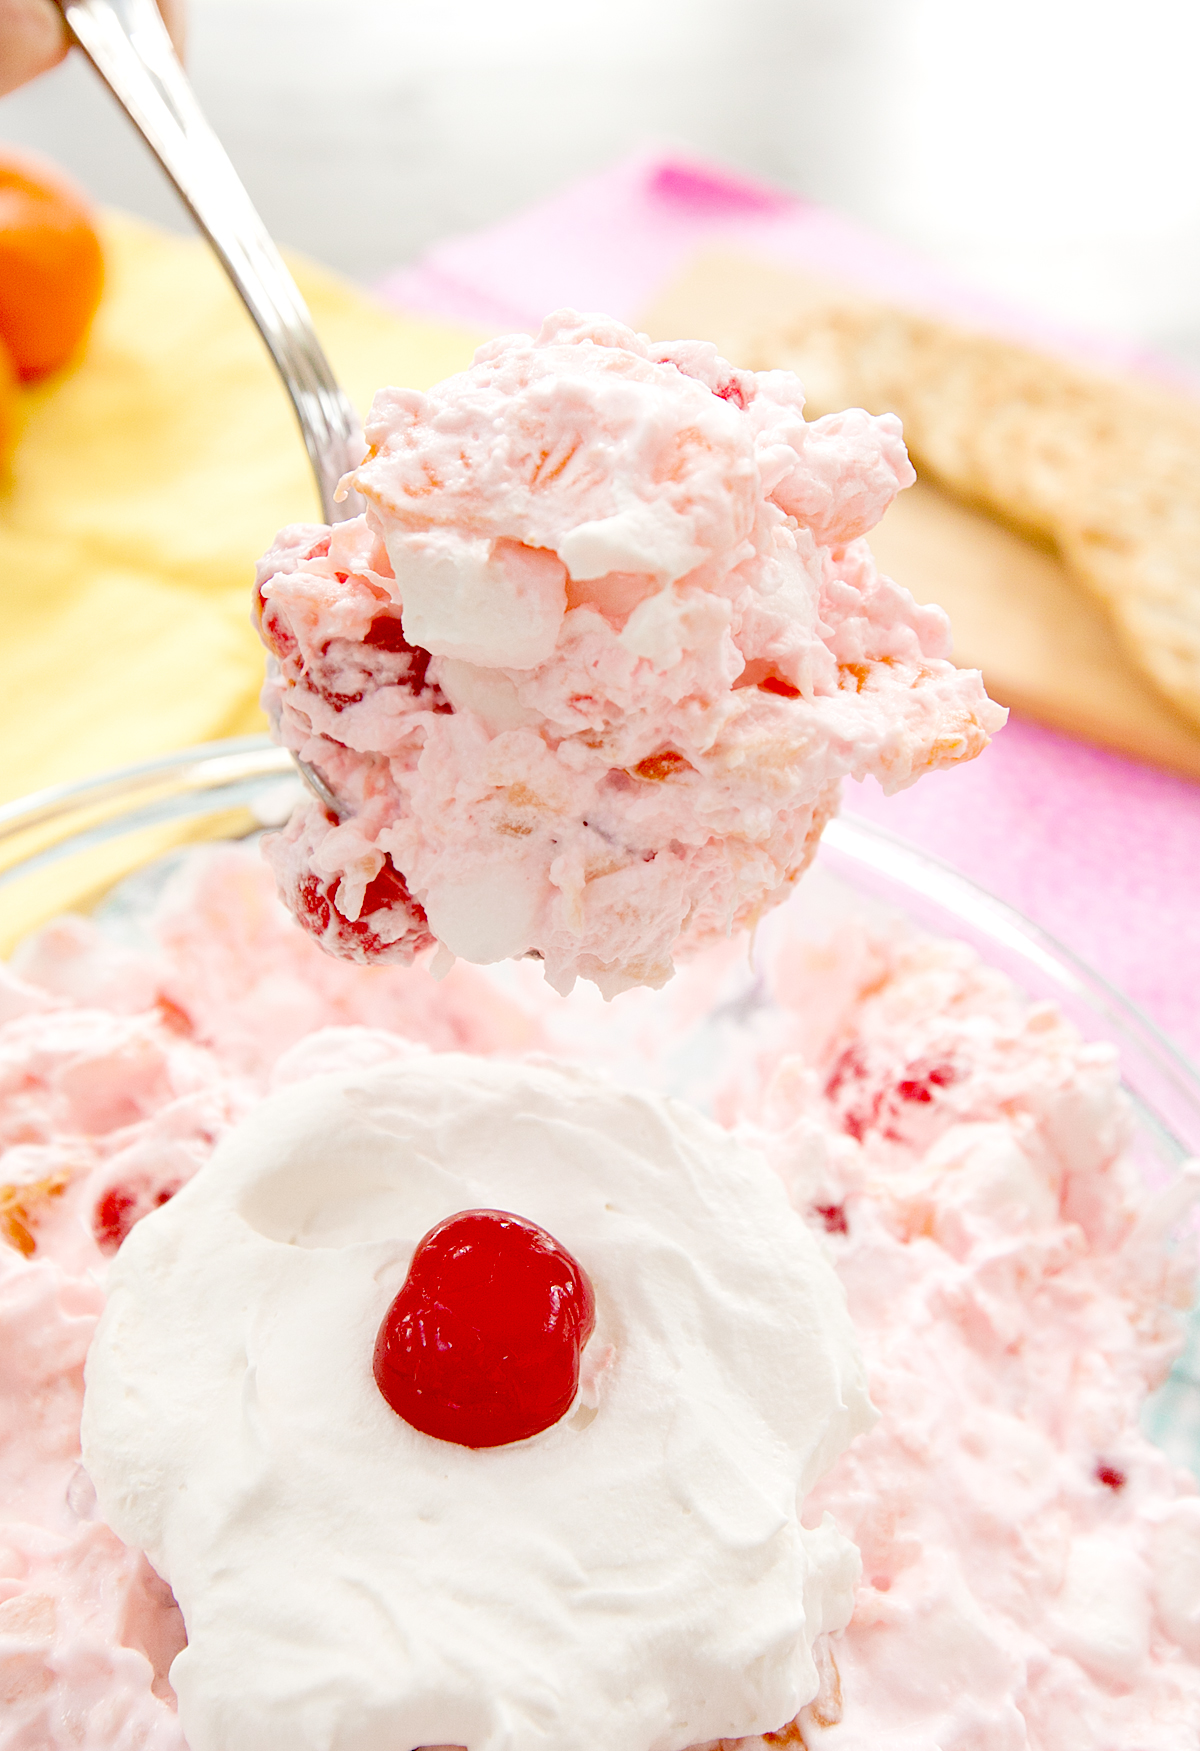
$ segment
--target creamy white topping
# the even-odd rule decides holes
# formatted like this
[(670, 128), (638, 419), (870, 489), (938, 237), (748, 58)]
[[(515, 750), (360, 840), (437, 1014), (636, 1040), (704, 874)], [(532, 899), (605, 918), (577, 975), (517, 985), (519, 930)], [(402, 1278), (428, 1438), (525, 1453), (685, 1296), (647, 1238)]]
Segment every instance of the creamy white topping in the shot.
[[(872, 1414), (843, 1293), (822, 1252), (762, 1161), (685, 1107), (619, 1090), (581, 1070), (444, 1056), (312, 1079), (262, 1103), (172, 1202), (138, 1225), (113, 1264), (107, 1308), (88, 1362), (83, 1448), (104, 1515), (173, 1585), (190, 1636), (171, 1673), (191, 1751), (310, 1751), (335, 1746), (374, 1751), (457, 1743), (477, 1751), (661, 1751), (779, 1728), (818, 1690), (812, 1640), (849, 1620), (859, 1557), (828, 1519), (812, 1530), (799, 1521), (805, 1494)], [(579, 1401), (560, 1423), (525, 1443), (475, 1452), (419, 1434), (388, 1409), (371, 1376), (374, 1335), (422, 1234), (447, 1214), (479, 1205), (510, 1209), (547, 1227), (588, 1271), (598, 1306)]]

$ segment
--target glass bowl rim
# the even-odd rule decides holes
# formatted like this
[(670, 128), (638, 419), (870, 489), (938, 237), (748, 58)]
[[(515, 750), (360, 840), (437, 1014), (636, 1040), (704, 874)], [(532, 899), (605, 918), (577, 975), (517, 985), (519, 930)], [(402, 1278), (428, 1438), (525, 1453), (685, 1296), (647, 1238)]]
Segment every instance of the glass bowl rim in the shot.
[[(1139, 1006), (1042, 926), (951, 865), (870, 821), (843, 813), (825, 826), (819, 854), (837, 875), (838, 866), (900, 884), (918, 899), (952, 915), (968, 928), (1040, 971), (1063, 995), (1083, 1002), (1117, 1037), (1120, 1045), (1131, 1047), (1194, 1120), (1195, 1135), (1200, 1140), (1200, 1071)], [(140, 794), (191, 792), (198, 800), (213, 792), (215, 810), (222, 789), (299, 777), (290, 755), (264, 733), (209, 741), (29, 793), (0, 806), (0, 847), (33, 829), (47, 827), (81, 809), (137, 803)], [(25, 860), (20, 857), (0, 872), (0, 886), (20, 877)], [(120, 832), (123, 813), (108, 818), (112, 833)]]

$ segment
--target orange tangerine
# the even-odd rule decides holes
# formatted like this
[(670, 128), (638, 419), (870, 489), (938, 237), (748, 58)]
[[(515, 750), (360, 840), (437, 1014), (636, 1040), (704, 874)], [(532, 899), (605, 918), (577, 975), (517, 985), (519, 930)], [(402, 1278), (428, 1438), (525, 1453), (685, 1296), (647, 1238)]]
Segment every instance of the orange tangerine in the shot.
[(21, 423), (22, 405), (16, 369), (5, 346), (0, 341), (0, 467), (6, 462), (15, 447)]
[(27, 382), (60, 368), (70, 359), (85, 335), (98, 304), (103, 284), (103, 255), (89, 201), (62, 173), (42, 160), (5, 151), (0, 157), (0, 335), (19, 377)]

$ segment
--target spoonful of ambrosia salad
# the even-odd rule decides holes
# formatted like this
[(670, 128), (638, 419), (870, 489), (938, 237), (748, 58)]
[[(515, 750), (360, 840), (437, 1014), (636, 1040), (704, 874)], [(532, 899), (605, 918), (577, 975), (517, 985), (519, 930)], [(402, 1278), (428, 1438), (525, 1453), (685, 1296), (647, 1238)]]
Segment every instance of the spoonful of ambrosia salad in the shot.
[(1006, 714), (986, 697), (979, 673), (953, 668), (947, 618), (878, 573), (864, 537), (913, 475), (896, 418), (854, 410), (806, 422), (801, 384), (789, 373), (734, 370), (705, 342), (652, 343), (612, 319), (557, 311), (535, 338), (510, 334), (479, 349), (471, 368), (427, 392), (381, 389), (367, 421), (368, 456), (343, 484), (363, 496), (366, 513), (331, 527), (287, 527), (260, 564), (255, 604), (263, 640), (276, 659), (264, 696), (278, 738), (323, 781), (337, 809), (309, 800), (267, 847), (284, 898), (301, 923), (334, 955), (400, 963), (437, 944), (434, 967), (536, 955), (559, 992), (587, 977), (606, 995), (670, 979), (676, 954), (748, 926), (786, 895), (811, 860), (844, 778), (875, 776), (888, 791), (979, 753)]

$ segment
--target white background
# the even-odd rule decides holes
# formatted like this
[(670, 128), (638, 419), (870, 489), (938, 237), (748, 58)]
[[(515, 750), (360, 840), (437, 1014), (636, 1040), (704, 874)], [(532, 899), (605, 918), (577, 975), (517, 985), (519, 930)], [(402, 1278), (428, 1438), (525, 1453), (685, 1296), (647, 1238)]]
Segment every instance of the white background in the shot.
[[(997, 290), (1072, 323), (1146, 341), (1200, 366), (1200, 3), (1196, 0), (1010, 0), (496, 0), (191, 0), (189, 67), (201, 99), (276, 236), (360, 277), (413, 258), (433, 239), (495, 219), (648, 141), (686, 147), (849, 210)], [(40, 147), (70, 167), (97, 195), (182, 228), (187, 225), (159, 173), (85, 65), (70, 65), (0, 102), (0, 138)]]

